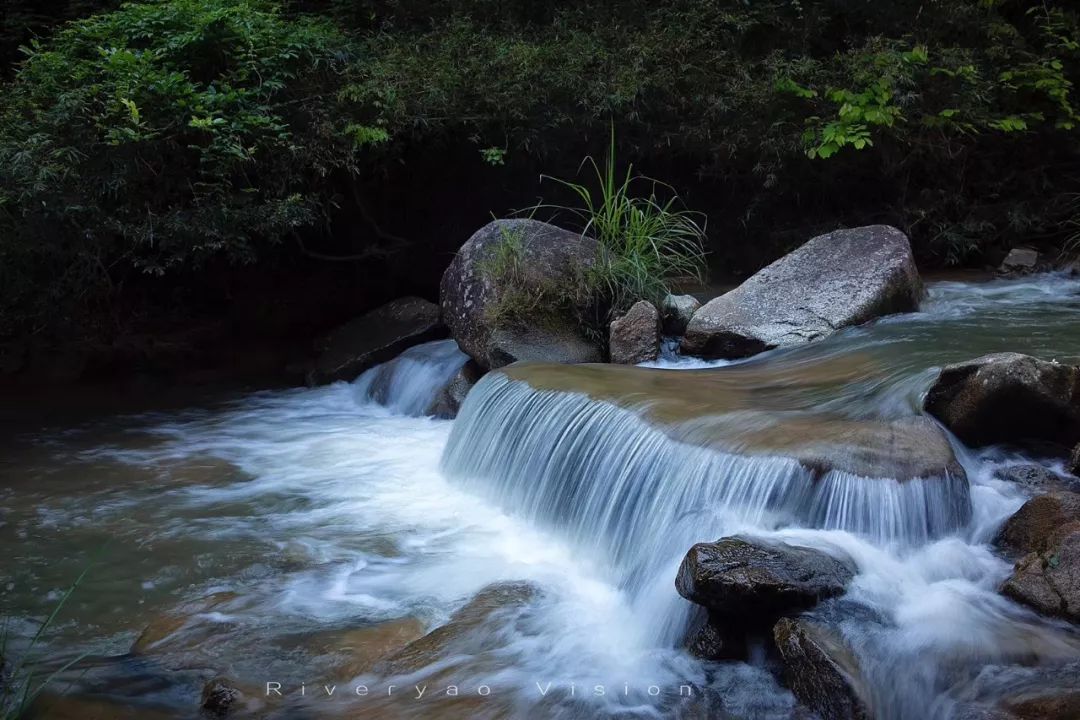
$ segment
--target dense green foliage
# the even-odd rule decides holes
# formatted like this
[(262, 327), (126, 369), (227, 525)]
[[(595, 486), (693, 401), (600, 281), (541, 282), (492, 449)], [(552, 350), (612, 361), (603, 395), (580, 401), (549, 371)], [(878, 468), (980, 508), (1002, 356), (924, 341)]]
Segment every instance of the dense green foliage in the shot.
[[(571, 177), (579, 157), (602, 149), (614, 124), (623, 157), (673, 185), (690, 206), (709, 214), (709, 251), (720, 270), (746, 271), (815, 233), (844, 223), (891, 222), (909, 233), (924, 264), (982, 263), (1020, 241), (1062, 247), (1075, 235), (1080, 170), (1077, 83), (1080, 53), (1077, 9), (1065, 0), (613, 0), (600, 4), (555, 0), (149, 0), (63, 26), (51, 38), (31, 47), (0, 102), (0, 335), (33, 330), (113, 301), (125, 280), (175, 274), (222, 258), (246, 262), (304, 256), (304, 240), (316, 237), (340, 255), (388, 264), (380, 241), (408, 233), (415, 245), (401, 256), (407, 269), (420, 253), (441, 259), (465, 238), (442, 236), (444, 227), (481, 223), (488, 213), (531, 204), (540, 173)], [(462, 201), (468, 187), (510, 187), (507, 193)], [(454, 183), (434, 171), (442, 157), (459, 163)], [(374, 231), (359, 249), (350, 228), (358, 219)], [(551, 202), (574, 204), (574, 188)], [(463, 206), (459, 218), (446, 216), (446, 205)]]
[(110, 283), (110, 269), (117, 261), (155, 275), (221, 251), (248, 260), (257, 244), (277, 241), (293, 229), (315, 223), (322, 208), (312, 189), (321, 177), (352, 162), (351, 146), (336, 129), (323, 94), (334, 92), (328, 83), (346, 57), (343, 37), (331, 24), (318, 20), (285, 20), (270, 4), (256, 0), (176, 0), (171, 2), (136, 4), (71, 25), (46, 45), (33, 45), (0, 117), (0, 210), (9, 216), (0, 250), (0, 285), (5, 289), (0, 316), (5, 321), (38, 303), (36, 317), (56, 312), (54, 303)]

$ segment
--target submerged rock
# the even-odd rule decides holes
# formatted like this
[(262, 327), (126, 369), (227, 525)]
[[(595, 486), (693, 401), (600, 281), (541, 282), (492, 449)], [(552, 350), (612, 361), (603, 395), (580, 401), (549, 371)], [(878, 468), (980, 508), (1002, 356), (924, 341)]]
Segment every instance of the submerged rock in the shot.
[(190, 717), (190, 713), (178, 713), (168, 708), (142, 703), (121, 702), (111, 698), (59, 693), (46, 691), (33, 700), (26, 712), (17, 716), (29, 720), (179, 720)]
[[(464, 606), (452, 615), (448, 622), (406, 645), (375, 665), (375, 671), (385, 676), (413, 673), (426, 667), (439, 659), (453, 655), (468, 659), (486, 649), (491, 640), (490, 628), (485, 627), (492, 618), (501, 613), (511, 613), (519, 610), (537, 597), (539, 593), (537, 586), (527, 582), (502, 582), (485, 587)], [(454, 671), (452, 666), (440, 668), (443, 673)]]
[(452, 419), (456, 416), (468, 393), (484, 373), (474, 361), (470, 359), (439, 392), (434, 402), (425, 414), (442, 419)]
[(1006, 522), (997, 539), (997, 544), (1012, 550), (1025, 553), (1046, 551), (1058, 531), (1070, 523), (1080, 521), (1080, 494), (1069, 492), (1056, 492), (1031, 498), (1012, 516)]
[(145, 628), (133, 644), (130, 652), (135, 655), (146, 655), (162, 650), (172, 651), (181, 650), (186, 652), (195, 650), (214, 635), (214, 629), (220, 629), (221, 623), (207, 623), (199, 622), (200, 616), (219, 611), (239, 597), (233, 592), (221, 592), (191, 601), (186, 601), (154, 618)]
[(774, 628), (774, 639), (783, 661), (785, 680), (798, 700), (819, 714), (822, 720), (871, 720), (874, 716), (867, 706), (865, 686), (857, 660), (851, 650), (837, 633), (824, 626), (810, 620), (782, 618)]
[(381, 661), (399, 651), (410, 643), (422, 637), (425, 633), (424, 624), (416, 618), (409, 617), (388, 621), (365, 627), (330, 633), (317, 648), (320, 654), (332, 654), (339, 657), (343, 660), (334, 666), (336, 677), (345, 678), (353, 678), (370, 671)]
[(683, 336), (694, 314), (701, 306), (701, 302), (695, 297), (691, 295), (674, 295), (670, 294), (665, 297), (661, 307), (663, 333), (668, 336)]
[(924, 407), (968, 446), (1004, 444), (1041, 449), (1048, 444), (1070, 449), (1080, 441), (1080, 373), (1075, 366), (1046, 361), (1018, 353), (1001, 353), (983, 356), (971, 361), (944, 367), (924, 399)]
[(404, 297), (379, 307), (333, 331), (320, 344), (321, 354), (308, 374), (308, 381), (314, 385), (341, 380), (352, 380), (369, 368), (392, 359), (409, 347), (445, 337), (446, 331), (439, 318), (439, 306), (417, 297)]
[(610, 359), (612, 363), (634, 365), (655, 360), (659, 357), (661, 341), (660, 315), (653, 303), (643, 300), (636, 303), (622, 316), (611, 322), (609, 335)]
[(906, 235), (893, 227), (879, 225), (832, 232), (815, 238), (752, 276), (737, 288), (711, 301), (694, 313), (681, 346), (682, 354), (711, 358), (741, 358), (773, 348), (804, 344), (827, 336), (845, 327), (861, 324), (886, 314), (915, 311), (924, 292)]
[(582, 293), (583, 277), (596, 260), (600, 247), (594, 239), (546, 223), (525, 219), (506, 219), (490, 222), (465, 242), (442, 277), (440, 296), (443, 317), (458, 345), (484, 369), (500, 367), (516, 360), (540, 360), (566, 362), (599, 361), (601, 353), (598, 344), (585, 334), (580, 319), (587, 311), (588, 298)]
[(823, 599), (841, 594), (853, 576), (853, 571), (848, 565), (819, 550), (733, 537), (710, 543), (699, 543), (689, 550), (679, 569), (675, 587), (683, 597), (708, 609), (712, 617), (721, 617), (731, 622), (767, 622), (771, 625), (780, 616), (809, 609)]

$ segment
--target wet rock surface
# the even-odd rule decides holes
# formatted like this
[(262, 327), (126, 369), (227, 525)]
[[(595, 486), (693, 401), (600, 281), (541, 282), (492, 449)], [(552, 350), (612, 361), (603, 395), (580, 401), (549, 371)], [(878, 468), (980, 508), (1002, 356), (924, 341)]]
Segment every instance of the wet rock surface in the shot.
[(442, 419), (451, 419), (455, 418), (468, 393), (483, 374), (482, 370), (471, 358), (439, 392), (434, 402), (426, 414)]
[(1025, 553), (1038, 553), (1046, 551), (1051, 545), (1060, 531), (1071, 523), (1080, 522), (1080, 494), (1069, 492), (1055, 492), (1031, 498), (1012, 516), (1005, 523), (997, 539), (997, 544), (1014, 551)]
[(338, 328), (320, 342), (320, 355), (308, 373), (308, 383), (319, 384), (342, 380), (351, 381), (368, 368), (390, 360), (412, 346), (446, 337), (447, 331), (440, 321), (440, 311), (438, 305), (416, 297), (405, 297), (386, 304)]
[(1021, 275), (1036, 272), (1039, 268), (1040, 255), (1035, 249), (1024, 247), (1019, 247), (1011, 249), (997, 270), (999, 274), (1008, 275)]
[(675, 440), (739, 455), (785, 457), (795, 460), (819, 477), (835, 470), (870, 478), (890, 478), (904, 481), (917, 478), (946, 478), (964, 487), (968, 479), (945, 434), (932, 419), (916, 416), (895, 420), (852, 420), (825, 415), (788, 412), (774, 414), (765, 409), (776, 403), (770, 396), (773, 388), (825, 387), (867, 375), (875, 370), (852, 357), (845, 362), (808, 364), (795, 370), (737, 367), (699, 371), (667, 370), (609, 365), (526, 365), (500, 370), (508, 378), (524, 382), (537, 390), (554, 390), (585, 394), (594, 399), (609, 402), (637, 413)]
[(493, 332), (489, 337), (487, 356), (490, 367), (500, 367), (521, 361), (566, 364), (597, 363), (602, 360), (600, 346), (594, 341), (583, 336), (577, 327), (569, 324), (562, 328), (546, 326), (501, 328)]
[(664, 335), (672, 337), (683, 336), (695, 312), (701, 307), (702, 303), (695, 297), (691, 295), (674, 295), (668, 294), (661, 305), (662, 327)]
[(732, 537), (712, 543), (700, 543), (691, 548), (680, 566), (676, 582), (677, 591), (687, 599), (708, 609), (712, 617), (725, 619), (730, 622), (748, 621), (773, 623), (779, 616), (809, 609), (821, 600), (841, 594), (854, 574), (851, 566), (818, 550), (782, 544)]
[(752, 276), (739, 287), (707, 303), (694, 314), (680, 348), (683, 354), (708, 358), (741, 358), (773, 348), (804, 344), (827, 336), (845, 327), (861, 324), (887, 314), (916, 310), (924, 290), (914, 262), (908, 238), (896, 228), (878, 225), (834, 232), (817, 237)]
[(774, 627), (773, 636), (784, 665), (783, 674), (786, 682), (798, 700), (817, 713), (824, 720), (872, 720), (875, 716), (866, 704), (864, 684), (857, 659), (838, 633), (824, 625), (810, 620), (782, 618)]
[(999, 353), (944, 367), (924, 399), (924, 407), (967, 445), (976, 447), (994, 444), (1005, 444), (1041, 450), (1054, 445), (1063, 454), (1080, 442), (1080, 371), (1074, 366), (1048, 361), (1017, 353)]
[(1002, 592), (1007, 596), (1032, 608), (1045, 615), (1067, 619), (1075, 622), (1080, 621), (1080, 522), (1074, 521), (1061, 527), (1045, 541), (1041, 550), (1029, 553), (1017, 562), (1013, 573), (1002, 586)]
[(1032, 492), (1080, 491), (1080, 479), (1075, 477), (1063, 476), (1044, 466), (1035, 464), (1022, 464), (997, 469), (993, 474), (996, 479), (1013, 483)]
[(610, 361), (617, 364), (635, 365), (640, 363), (654, 361), (659, 357), (661, 340), (660, 314), (653, 304), (643, 300), (636, 303), (623, 315), (611, 322), (609, 339)]
[(513, 613), (529, 603), (539, 595), (539, 589), (530, 582), (505, 582), (491, 585), (481, 590), (464, 606), (452, 615), (449, 621), (410, 643), (375, 665), (374, 671), (380, 675), (389, 676), (417, 672), (438, 659), (455, 654), (466, 656), (482, 653), (494, 639), (490, 635), (490, 630), (484, 627), (494, 616), (503, 613)]
[(527, 317), (506, 317), (497, 309), (514, 298), (564, 296), (572, 300), (579, 288), (582, 276), (595, 262), (600, 247), (595, 240), (546, 223), (525, 219), (495, 220), (479, 230), (465, 242), (442, 277), (440, 293), (442, 316), (460, 347), (484, 369), (501, 367), (517, 360), (545, 360), (555, 362), (587, 362), (600, 360), (600, 346), (583, 334), (578, 315), (567, 308), (556, 308), (552, 302), (536, 302), (526, 310)]

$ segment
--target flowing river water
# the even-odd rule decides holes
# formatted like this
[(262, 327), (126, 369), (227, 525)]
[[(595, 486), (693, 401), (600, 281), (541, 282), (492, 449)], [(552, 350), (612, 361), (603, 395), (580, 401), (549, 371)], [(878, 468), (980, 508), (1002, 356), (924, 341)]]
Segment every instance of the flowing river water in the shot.
[[(698, 436), (731, 437), (766, 418), (800, 422), (894, 419), (915, 415), (939, 365), (1008, 349), (1068, 362), (1080, 362), (1080, 280), (1040, 275), (1023, 280), (931, 283), (922, 312), (890, 318), (796, 350), (775, 351), (738, 363), (706, 363), (669, 357), (652, 369), (537, 369), (532, 386), (494, 373), (479, 383), (454, 422), (423, 416), (439, 389), (466, 360), (449, 341), (422, 346), (348, 384), (252, 394), (187, 411), (124, 416), (8, 438), (0, 466), (0, 605), (16, 653), (78, 574), (91, 569), (33, 655), (42, 672), (79, 658), (58, 682), (65, 689), (138, 710), (132, 717), (197, 717), (201, 686), (215, 674), (231, 677), (254, 700), (241, 711), (256, 717), (523, 717), (793, 717), (797, 701), (776, 679), (765, 643), (751, 648), (749, 662), (704, 663), (680, 648), (694, 611), (674, 590), (675, 569), (691, 544), (737, 533), (817, 548), (850, 560), (858, 572), (846, 595), (817, 610), (837, 625), (860, 661), (877, 716), (889, 720), (949, 719), (962, 702), (992, 702), (1014, 685), (1080, 658), (1077, 628), (1040, 617), (996, 593), (1012, 566), (990, 544), (1002, 522), (1024, 502), (1028, 489), (995, 477), (995, 469), (1026, 462), (1057, 463), (993, 448), (974, 451), (952, 441), (968, 483), (897, 482), (835, 473), (818, 483), (790, 460), (719, 450)], [(397, 663), (359, 663), (355, 657), (396, 627), (430, 631), (451, 621)], [(690, 434), (677, 438), (611, 398), (636, 396), (660, 418), (679, 417)], [(592, 391), (572, 394), (555, 390), (567, 371)]]

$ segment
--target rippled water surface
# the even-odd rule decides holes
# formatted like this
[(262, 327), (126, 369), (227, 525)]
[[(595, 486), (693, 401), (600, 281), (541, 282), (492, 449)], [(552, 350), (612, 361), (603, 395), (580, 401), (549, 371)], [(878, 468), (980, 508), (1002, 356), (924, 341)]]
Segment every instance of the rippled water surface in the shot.
[[(224, 674), (260, 697), (267, 682), (281, 683), (284, 697), (264, 699), (251, 712), (272, 717), (695, 717), (704, 711), (756, 718), (789, 718), (795, 701), (774, 678), (764, 657), (758, 663), (703, 664), (678, 648), (691, 609), (674, 591), (675, 568), (689, 544), (739, 532), (811, 546), (849, 557), (860, 571), (847, 596), (831, 610), (861, 658), (883, 718), (948, 718), (955, 701), (993, 698), (986, 674), (1080, 658), (1075, 629), (1039, 618), (995, 593), (1011, 566), (988, 545), (1000, 523), (1023, 503), (1023, 490), (992, 478), (995, 466), (1027, 460), (998, 450), (957, 450), (971, 483), (969, 512), (960, 527), (927, 535), (864, 532), (755, 504), (686, 493), (688, 466), (716, 461), (681, 455), (630, 421), (606, 415), (607, 434), (591, 432), (582, 413), (568, 412), (534, 433), (581, 445), (566, 457), (602, 458), (588, 486), (562, 487), (573, 470), (513, 444), (481, 463), (499, 429), (473, 396), (457, 422), (422, 417), (436, 390), (465, 360), (451, 345), (435, 343), (353, 383), (252, 395), (189, 411), (123, 417), (6, 439), (0, 467), (0, 605), (17, 649), (86, 566), (93, 565), (36, 654), (44, 669), (86, 655), (64, 681), (121, 705), (155, 708), (180, 717), (196, 717), (203, 682)], [(669, 358), (658, 365), (739, 380), (752, 404), (853, 418), (893, 418), (914, 414), (936, 366), (993, 351), (1015, 350), (1064, 361), (1080, 361), (1080, 281), (1047, 275), (1020, 281), (932, 284), (923, 312), (848, 331), (818, 344), (730, 365)], [(483, 613), (456, 617), (452, 641), (415, 662), (386, 667), (355, 662), (355, 645), (373, 642), (363, 631), (406, 619), (423, 632), (440, 626), (486, 586), (513, 581)], [(738, 470), (748, 488), (767, 483), (777, 460), (759, 460)], [(719, 465), (693, 482), (735, 482)], [(813, 370), (818, 381), (785, 382)], [(400, 689), (428, 685), (424, 698)], [(131, 649), (146, 626), (159, 629)]]

